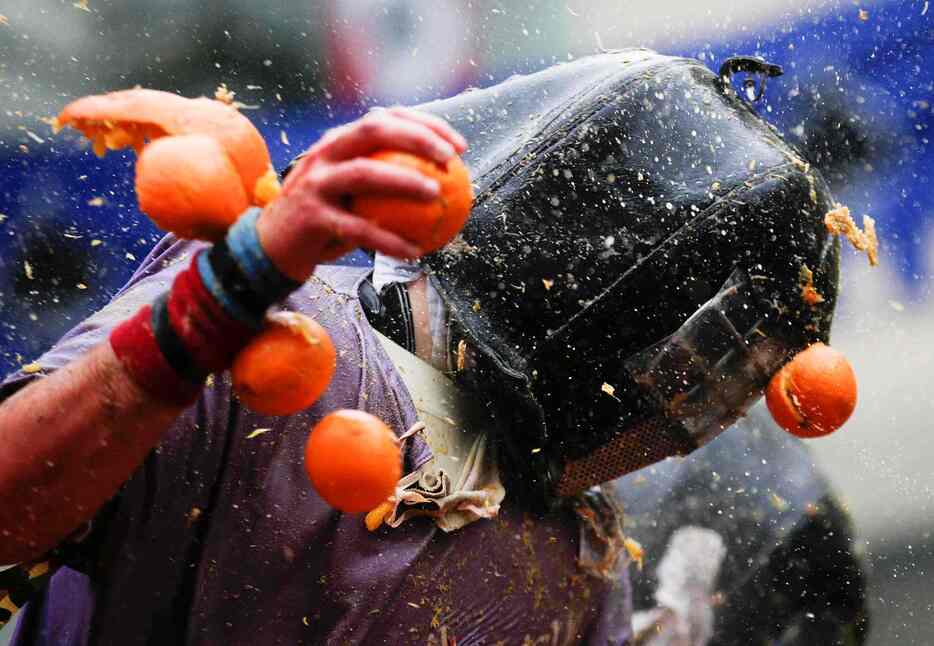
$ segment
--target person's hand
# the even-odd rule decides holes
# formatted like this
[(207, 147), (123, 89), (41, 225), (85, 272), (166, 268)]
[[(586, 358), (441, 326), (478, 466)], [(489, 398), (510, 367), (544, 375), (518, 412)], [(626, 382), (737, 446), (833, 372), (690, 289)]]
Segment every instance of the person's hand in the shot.
[(366, 193), (380, 193), (408, 199), (429, 201), (438, 197), (440, 188), (435, 180), (426, 178), (416, 171), (367, 158), (369, 154), (382, 149), (402, 150), (442, 163), (466, 149), (466, 141), (443, 120), (435, 116), (404, 108), (391, 108), (375, 111), (354, 122), (329, 131), (307, 151), (286, 179), (279, 197), (265, 209), (257, 224), (261, 242), (267, 254), (280, 270), (295, 280), (305, 281), (319, 262), (333, 258), (353, 247), (366, 247), (398, 258), (413, 258), (422, 254), (419, 249), (399, 236), (347, 211), (348, 197)]

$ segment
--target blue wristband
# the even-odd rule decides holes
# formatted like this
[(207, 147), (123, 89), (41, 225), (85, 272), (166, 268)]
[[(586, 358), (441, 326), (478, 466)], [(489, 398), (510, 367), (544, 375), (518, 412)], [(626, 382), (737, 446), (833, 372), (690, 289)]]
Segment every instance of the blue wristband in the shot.
[(270, 303), (278, 302), (301, 285), (282, 274), (267, 255), (262, 247), (256, 225), (262, 210), (257, 207), (253, 207), (245, 212), (229, 230), (226, 242), (232, 256), (239, 266), (244, 276), (256, 293), (269, 295)]
[(256, 224), (262, 210), (254, 207), (244, 213), (229, 230), (225, 240), (218, 243), (206, 254), (201, 254), (198, 259), (198, 268), (204, 283), (224, 309), (234, 318), (256, 329), (261, 327), (267, 308), (282, 300), (302, 285), (280, 272), (266, 254), (260, 242)]

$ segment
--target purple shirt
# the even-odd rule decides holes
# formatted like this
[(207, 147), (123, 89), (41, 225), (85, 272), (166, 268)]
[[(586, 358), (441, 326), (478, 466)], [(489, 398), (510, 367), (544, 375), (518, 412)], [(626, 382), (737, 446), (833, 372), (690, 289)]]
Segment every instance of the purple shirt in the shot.
[[(555, 644), (619, 645), (629, 643), (631, 610), (628, 578), (612, 586), (586, 574), (577, 564), (580, 531), (576, 519), (563, 512), (544, 519), (532, 516), (507, 495), (500, 516), (446, 535), (427, 519), (413, 519), (397, 529), (366, 530), (361, 515), (346, 515), (331, 508), (312, 490), (303, 467), (303, 449), (309, 430), (327, 411), (354, 407), (379, 416), (400, 435), (416, 421), (416, 411), (405, 387), (368, 325), (355, 294), (368, 269), (323, 266), (287, 303), (287, 308), (309, 314), (327, 329), (338, 350), (337, 370), (328, 391), (311, 409), (289, 417), (267, 417), (243, 408), (232, 395), (228, 374), (219, 375), (195, 404), (181, 415), (111, 503), (99, 513), (92, 538), (80, 546), (91, 562), (86, 576), (66, 568), (56, 574), (43, 597), (28, 605), (14, 642), (16, 646), (47, 644), (227, 644), (432, 644), (436, 645)], [(106, 339), (110, 329), (167, 288), (199, 244), (164, 239), (112, 303), (73, 330), (38, 361), (44, 373), (62, 366)], [(429, 447), (419, 440), (409, 445), (404, 469), (409, 472), (430, 458)], [(7, 378), (5, 394), (30, 377), (19, 372)], [(255, 429), (272, 429), (249, 440), (248, 435)]]

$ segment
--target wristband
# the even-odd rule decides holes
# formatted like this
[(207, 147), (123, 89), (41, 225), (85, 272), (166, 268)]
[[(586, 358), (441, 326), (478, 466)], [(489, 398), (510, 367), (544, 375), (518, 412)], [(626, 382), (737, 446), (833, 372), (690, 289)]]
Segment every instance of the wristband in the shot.
[(267, 256), (260, 243), (256, 223), (261, 211), (255, 208), (247, 211), (230, 229), (226, 238), (208, 251), (202, 250), (195, 254), (189, 267), (176, 276), (171, 290), (115, 329), (110, 340), (115, 353), (138, 385), (158, 397), (171, 402), (188, 404), (195, 399), (208, 374), (228, 368), (236, 355), (261, 328), (268, 308), (298, 288), (300, 284), (281, 273)]
[[(203, 380), (208, 374), (226, 369), (231, 365), (236, 355), (261, 328), (262, 316), (254, 323), (248, 323), (230, 314), (217, 297), (206, 285), (201, 270), (207, 253), (202, 250), (195, 255), (188, 269), (176, 277), (166, 303), (167, 317), (160, 320), (169, 330), (157, 337), (168, 342), (160, 346), (180, 375)], [(177, 347), (172, 344), (173, 334), (179, 341), (182, 356), (176, 355)]]
[(254, 207), (245, 212), (230, 229), (225, 239), (215, 245), (205, 257), (199, 261), (199, 269), (203, 282), (230, 315), (245, 324), (260, 329), (268, 307), (282, 300), (302, 285), (279, 271), (262, 247), (256, 225), (262, 210)]
[(202, 385), (185, 379), (175, 370), (161, 349), (157, 341), (153, 323), (153, 308), (148, 305), (143, 307), (132, 317), (116, 327), (111, 333), (109, 340), (115, 354), (135, 383), (145, 391), (166, 402), (183, 405), (191, 404), (197, 397)]

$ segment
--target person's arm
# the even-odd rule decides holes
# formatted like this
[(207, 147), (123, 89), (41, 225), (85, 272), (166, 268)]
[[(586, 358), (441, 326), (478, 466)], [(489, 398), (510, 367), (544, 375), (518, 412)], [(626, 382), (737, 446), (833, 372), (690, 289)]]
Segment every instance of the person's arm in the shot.
[(85, 521), (118, 489), (183, 409), (183, 405), (167, 403), (151, 396), (136, 385), (107, 343), (102, 343), (77, 360), (10, 397), (0, 409), (0, 563), (14, 563), (34, 559), (53, 547)]
[[(0, 405), (0, 564), (22, 562), (39, 557), (92, 517), (131, 474), (186, 405), (156, 395), (166, 391), (166, 385), (147, 382), (145, 371), (126, 354), (127, 344), (136, 337), (124, 334), (116, 354), (113, 338), (51, 375), (37, 380)], [(377, 111), (354, 123), (331, 131), (312, 147), (290, 175), (279, 198), (263, 212), (255, 228), (264, 253), (280, 272), (298, 283), (308, 278), (336, 237), (345, 245), (369, 247), (390, 255), (415, 256), (420, 251), (401, 238), (343, 210), (346, 196), (370, 192), (386, 193), (414, 199), (437, 198), (438, 185), (417, 173), (364, 157), (382, 148), (403, 149), (441, 162), (465, 148), (465, 141), (440, 119), (402, 109)], [(194, 357), (205, 356), (196, 348), (188, 348)]]

